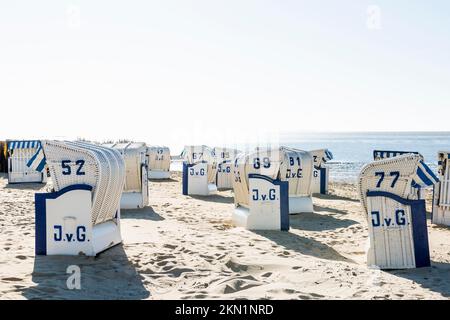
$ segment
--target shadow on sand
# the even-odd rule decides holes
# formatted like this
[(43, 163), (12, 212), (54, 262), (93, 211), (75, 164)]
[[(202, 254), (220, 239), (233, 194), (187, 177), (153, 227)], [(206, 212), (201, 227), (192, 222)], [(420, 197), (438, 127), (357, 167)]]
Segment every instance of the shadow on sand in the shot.
[(190, 195), (191, 198), (204, 201), (221, 203), (225, 203), (230, 204), (234, 203), (234, 197), (232, 196), (225, 196), (219, 194), (207, 196)]
[(148, 206), (141, 209), (122, 209), (121, 212), (121, 219), (139, 219), (155, 221), (161, 221), (166, 220), (161, 216), (155, 212), (153, 208), (149, 206)]
[(345, 215), (349, 213), (348, 211), (336, 209), (335, 208), (319, 206), (318, 205), (314, 205), (314, 212), (326, 212), (334, 214)]
[[(27, 288), (22, 293), (28, 299), (99, 299), (103, 300), (118, 299), (144, 299), (150, 296), (150, 292), (146, 290), (142, 282), (142, 278), (137, 272), (133, 265), (128, 259), (123, 249), (122, 245), (117, 245), (94, 257), (78, 256), (36, 256), (35, 259), (32, 280), (38, 285)], [(67, 281), (71, 274), (66, 273), (67, 268), (72, 265), (80, 267), (81, 290), (67, 288)]]
[[(307, 231), (319, 231), (332, 230), (342, 228), (346, 228), (350, 226), (359, 223), (355, 221), (348, 219), (338, 219), (330, 215), (321, 214), (313, 213), (300, 213), (302, 214), (290, 215), (289, 219), (291, 228)], [(326, 211), (331, 211), (327, 209)]]
[(343, 256), (335, 250), (329, 246), (318, 241), (309, 238), (303, 237), (293, 233), (289, 232), (277, 231), (262, 230), (258, 231), (252, 231), (257, 234), (267, 238), (281, 246), (285, 247), (286, 249), (295, 251), (302, 254), (328, 260), (333, 260), (338, 261), (349, 262), (353, 263), (353, 261)]
[(411, 280), (419, 284), (424, 288), (426, 288), (434, 292), (442, 294), (445, 298), (450, 298), (450, 264), (448, 263), (435, 262), (431, 261), (431, 267), (412, 269), (385, 271), (391, 274), (396, 276)]
[(341, 200), (355, 202), (360, 202), (360, 200), (353, 198), (346, 197), (335, 195), (329, 194), (323, 195), (325, 194), (315, 194), (312, 196), (319, 199), (330, 200)]
[(179, 180), (174, 179), (170, 178), (166, 178), (168, 179), (149, 179), (150, 182), (155, 183), (162, 183), (179, 182)]
[(28, 190), (31, 190), (38, 191), (42, 189), (46, 186), (46, 183), (11, 183), (13, 184), (8, 184), (4, 187), (7, 189)]

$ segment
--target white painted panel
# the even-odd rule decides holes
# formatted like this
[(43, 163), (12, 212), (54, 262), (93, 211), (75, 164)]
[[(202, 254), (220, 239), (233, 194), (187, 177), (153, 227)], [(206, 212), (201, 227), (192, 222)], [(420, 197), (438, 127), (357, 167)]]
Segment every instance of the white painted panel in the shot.
[(208, 163), (198, 163), (188, 168), (188, 195), (209, 195), (208, 180)]
[(219, 163), (218, 165), (217, 176), (217, 180), (216, 182), (217, 188), (222, 189), (230, 189), (233, 187), (232, 180), (234, 176), (232, 168), (232, 164), (231, 162), (227, 162), (225, 163)]
[(273, 183), (265, 179), (259, 178), (249, 178), (249, 186), (250, 190), (249, 197), (249, 207), (247, 208), (240, 206), (236, 208), (233, 214), (233, 221), (236, 226), (241, 226), (251, 230), (281, 230), (281, 213), (282, 207), (281, 200), (282, 198), (280, 186)]
[(440, 225), (450, 226), (450, 169), (449, 167), (450, 163), (449, 158), (450, 152), (439, 152), (438, 157), (440, 164), (438, 169), (440, 182), (435, 186), (434, 194), (433, 209), (432, 223)]
[(384, 197), (368, 197), (369, 227), (370, 246), (368, 256), (368, 264), (377, 266), (383, 269), (415, 268), (415, 258), (412, 244), (413, 240), (411, 213), (410, 207), (402, 204), (392, 199)]

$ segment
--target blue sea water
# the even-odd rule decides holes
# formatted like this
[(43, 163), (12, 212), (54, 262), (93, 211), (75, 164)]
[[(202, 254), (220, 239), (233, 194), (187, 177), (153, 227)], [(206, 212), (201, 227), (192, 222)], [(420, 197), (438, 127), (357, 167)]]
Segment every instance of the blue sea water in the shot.
[[(334, 159), (329, 163), (330, 169), (330, 181), (354, 183), (356, 181), (362, 167), (373, 160), (373, 150), (412, 151), (418, 151), (423, 155), (427, 164), (436, 172), (437, 166), (437, 153), (440, 151), (450, 151), (450, 132), (404, 132), (356, 133), (292, 133), (281, 133), (279, 139), (281, 145), (288, 146), (304, 150), (312, 150), (316, 149), (327, 148), (333, 153)], [(174, 163), (171, 170), (181, 170), (181, 164)]]
[(362, 167), (373, 160), (373, 150), (412, 151), (418, 151), (423, 155), (427, 164), (436, 172), (437, 166), (437, 153), (440, 151), (450, 151), (450, 132), (384, 132), (380, 133), (330, 133), (298, 134), (292, 133), (284, 134), (280, 139), (283, 144), (305, 150), (310, 150), (327, 147), (333, 153), (334, 159), (330, 163), (330, 180), (338, 182), (355, 182)]

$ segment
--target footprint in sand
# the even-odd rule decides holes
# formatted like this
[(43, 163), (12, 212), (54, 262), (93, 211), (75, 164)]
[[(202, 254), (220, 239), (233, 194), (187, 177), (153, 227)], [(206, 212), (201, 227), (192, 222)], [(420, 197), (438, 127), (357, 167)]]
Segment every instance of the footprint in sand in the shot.
[(16, 258), (22, 260), (26, 260), (27, 258), (27, 257), (22, 255), (18, 255), (17, 257), (16, 255)]
[(7, 278), (2, 278), (2, 280), (7, 281), (23, 281), (23, 279), (15, 277), (5, 277)]

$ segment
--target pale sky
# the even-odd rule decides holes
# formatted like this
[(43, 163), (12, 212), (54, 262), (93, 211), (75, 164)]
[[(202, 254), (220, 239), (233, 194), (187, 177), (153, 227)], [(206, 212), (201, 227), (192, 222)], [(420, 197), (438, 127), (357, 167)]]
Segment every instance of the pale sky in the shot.
[(156, 144), (177, 145), (196, 143), (212, 144), (282, 131), (386, 131), (450, 130), (446, 124), (450, 118), (450, 1), (299, 1), (236, 0), (122, 1), (31, 1), (1, 1), (0, 10), (0, 139), (67, 138), (83, 137), (97, 140), (126, 138)]

